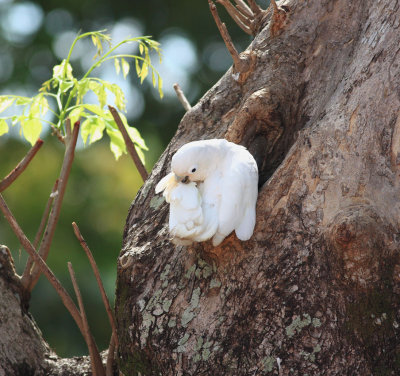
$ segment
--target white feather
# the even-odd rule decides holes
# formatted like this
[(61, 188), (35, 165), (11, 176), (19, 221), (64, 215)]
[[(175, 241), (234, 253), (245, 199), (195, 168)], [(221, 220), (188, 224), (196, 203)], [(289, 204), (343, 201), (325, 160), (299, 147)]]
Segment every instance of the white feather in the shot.
[[(156, 186), (156, 193), (163, 191), (163, 195), (170, 204), (170, 212), (169, 227), (171, 235), (183, 242), (192, 241), (200, 242), (213, 238), (213, 245), (217, 246), (221, 241), (234, 230), (240, 240), (249, 240), (254, 230), (256, 215), (255, 211), (258, 191), (258, 172), (256, 162), (249, 152), (243, 147), (222, 139), (189, 142), (179, 149), (172, 159), (172, 172), (162, 179)], [(178, 182), (177, 177), (189, 176), (191, 183), (185, 184)]]

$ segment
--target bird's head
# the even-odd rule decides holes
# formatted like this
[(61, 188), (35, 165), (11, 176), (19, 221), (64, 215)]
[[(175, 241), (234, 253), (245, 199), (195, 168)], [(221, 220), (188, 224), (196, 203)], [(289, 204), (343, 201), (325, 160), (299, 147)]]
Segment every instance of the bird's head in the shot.
[(172, 171), (175, 175), (176, 180), (184, 183), (204, 181), (209, 174), (216, 162), (215, 154), (209, 146), (203, 142), (199, 141), (194, 141), (183, 146), (173, 155), (171, 166)]

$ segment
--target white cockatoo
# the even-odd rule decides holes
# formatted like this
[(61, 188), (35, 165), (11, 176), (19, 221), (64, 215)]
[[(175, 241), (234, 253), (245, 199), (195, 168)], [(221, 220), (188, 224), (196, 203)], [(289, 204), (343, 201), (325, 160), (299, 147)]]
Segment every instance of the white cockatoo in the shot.
[(239, 240), (248, 240), (252, 236), (255, 224), (256, 214), (256, 205), (258, 190), (258, 171), (256, 162), (246, 148), (223, 139), (211, 139), (191, 142), (181, 147), (173, 156), (171, 166), (172, 172), (163, 178), (156, 186), (156, 193), (162, 192), (166, 200), (170, 205), (169, 229), (172, 236), (188, 243), (204, 241), (211, 238), (214, 246), (218, 245), (234, 230)]

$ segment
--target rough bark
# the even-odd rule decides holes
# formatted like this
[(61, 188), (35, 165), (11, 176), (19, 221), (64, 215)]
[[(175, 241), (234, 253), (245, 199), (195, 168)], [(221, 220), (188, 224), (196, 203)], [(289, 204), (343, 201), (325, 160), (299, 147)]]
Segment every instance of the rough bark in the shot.
[[(0, 360), (0, 376), (87, 376), (92, 374), (89, 357), (60, 358), (52, 351), (44, 340), (40, 331), (24, 303), (25, 299), (25, 293), (19, 278), (16, 274), (11, 254), (7, 247), (0, 245)], [(104, 365), (106, 358), (106, 351), (102, 355)]]
[[(400, 5), (398, 0), (321, 0), (315, 1), (289, 0), (284, 3), (290, 9), (286, 25), (272, 36), (266, 24), (242, 56), (249, 59), (250, 70), (238, 78), (231, 70), (183, 117), (176, 134), (133, 203), (127, 221), (118, 267), (116, 313), (120, 344), (120, 366), (126, 375), (400, 375), (399, 325), (400, 321), (399, 199), (400, 129)], [(168, 205), (153, 193), (155, 185), (169, 170), (170, 158), (180, 145), (192, 140), (223, 137), (244, 145), (253, 153), (260, 167), (260, 186), (255, 233), (249, 242), (239, 242), (233, 234), (215, 249), (207, 242), (187, 247), (175, 246), (170, 242), (167, 227)]]

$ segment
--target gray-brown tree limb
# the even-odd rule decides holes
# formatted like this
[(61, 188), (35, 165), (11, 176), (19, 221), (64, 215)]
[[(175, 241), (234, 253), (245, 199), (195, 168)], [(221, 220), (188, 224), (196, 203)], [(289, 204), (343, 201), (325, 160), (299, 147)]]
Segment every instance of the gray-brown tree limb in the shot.
[[(400, 276), (399, 244), (400, 212), (400, 8), (398, 0), (322, 0), (318, 1), (286, 0), (277, 4), (290, 10), (283, 24), (266, 22), (242, 57), (254, 57), (249, 73), (238, 82), (230, 69), (183, 118), (176, 134), (137, 196), (127, 219), (123, 247), (118, 262), (116, 314), (119, 343), (119, 363), (125, 375), (394, 375), (400, 374)], [(260, 186), (255, 234), (249, 242), (239, 242), (233, 234), (215, 249), (208, 242), (186, 247), (172, 245), (167, 232), (168, 206), (154, 191), (155, 184), (168, 172), (172, 155), (183, 144), (192, 140), (223, 137), (246, 146), (256, 158), (260, 171)], [(0, 275), (1, 313), (0, 332), (0, 368), (5, 374), (88, 375), (91, 367), (86, 360), (61, 360), (49, 351), (17, 295), (21, 288), (15, 278), (8, 251), (2, 246)]]
[[(116, 309), (121, 369), (127, 375), (395, 375), (400, 373), (400, 262), (399, 257), (400, 199), (400, 8), (398, 0), (366, 1), (325, 0), (317, 1), (288, 0), (277, 4), (290, 11), (275, 23), (267, 22), (241, 57), (255, 59), (248, 74), (239, 81), (231, 69), (183, 118), (176, 134), (134, 201), (126, 223), (123, 248), (119, 258)], [(154, 193), (155, 184), (169, 171), (172, 154), (183, 144), (192, 140), (224, 137), (247, 147), (256, 158), (261, 173), (255, 233), (249, 242), (239, 242), (233, 234), (215, 249), (207, 242), (185, 247), (172, 245), (168, 232), (168, 205)], [(257, 11), (252, 0), (250, 9)]]

